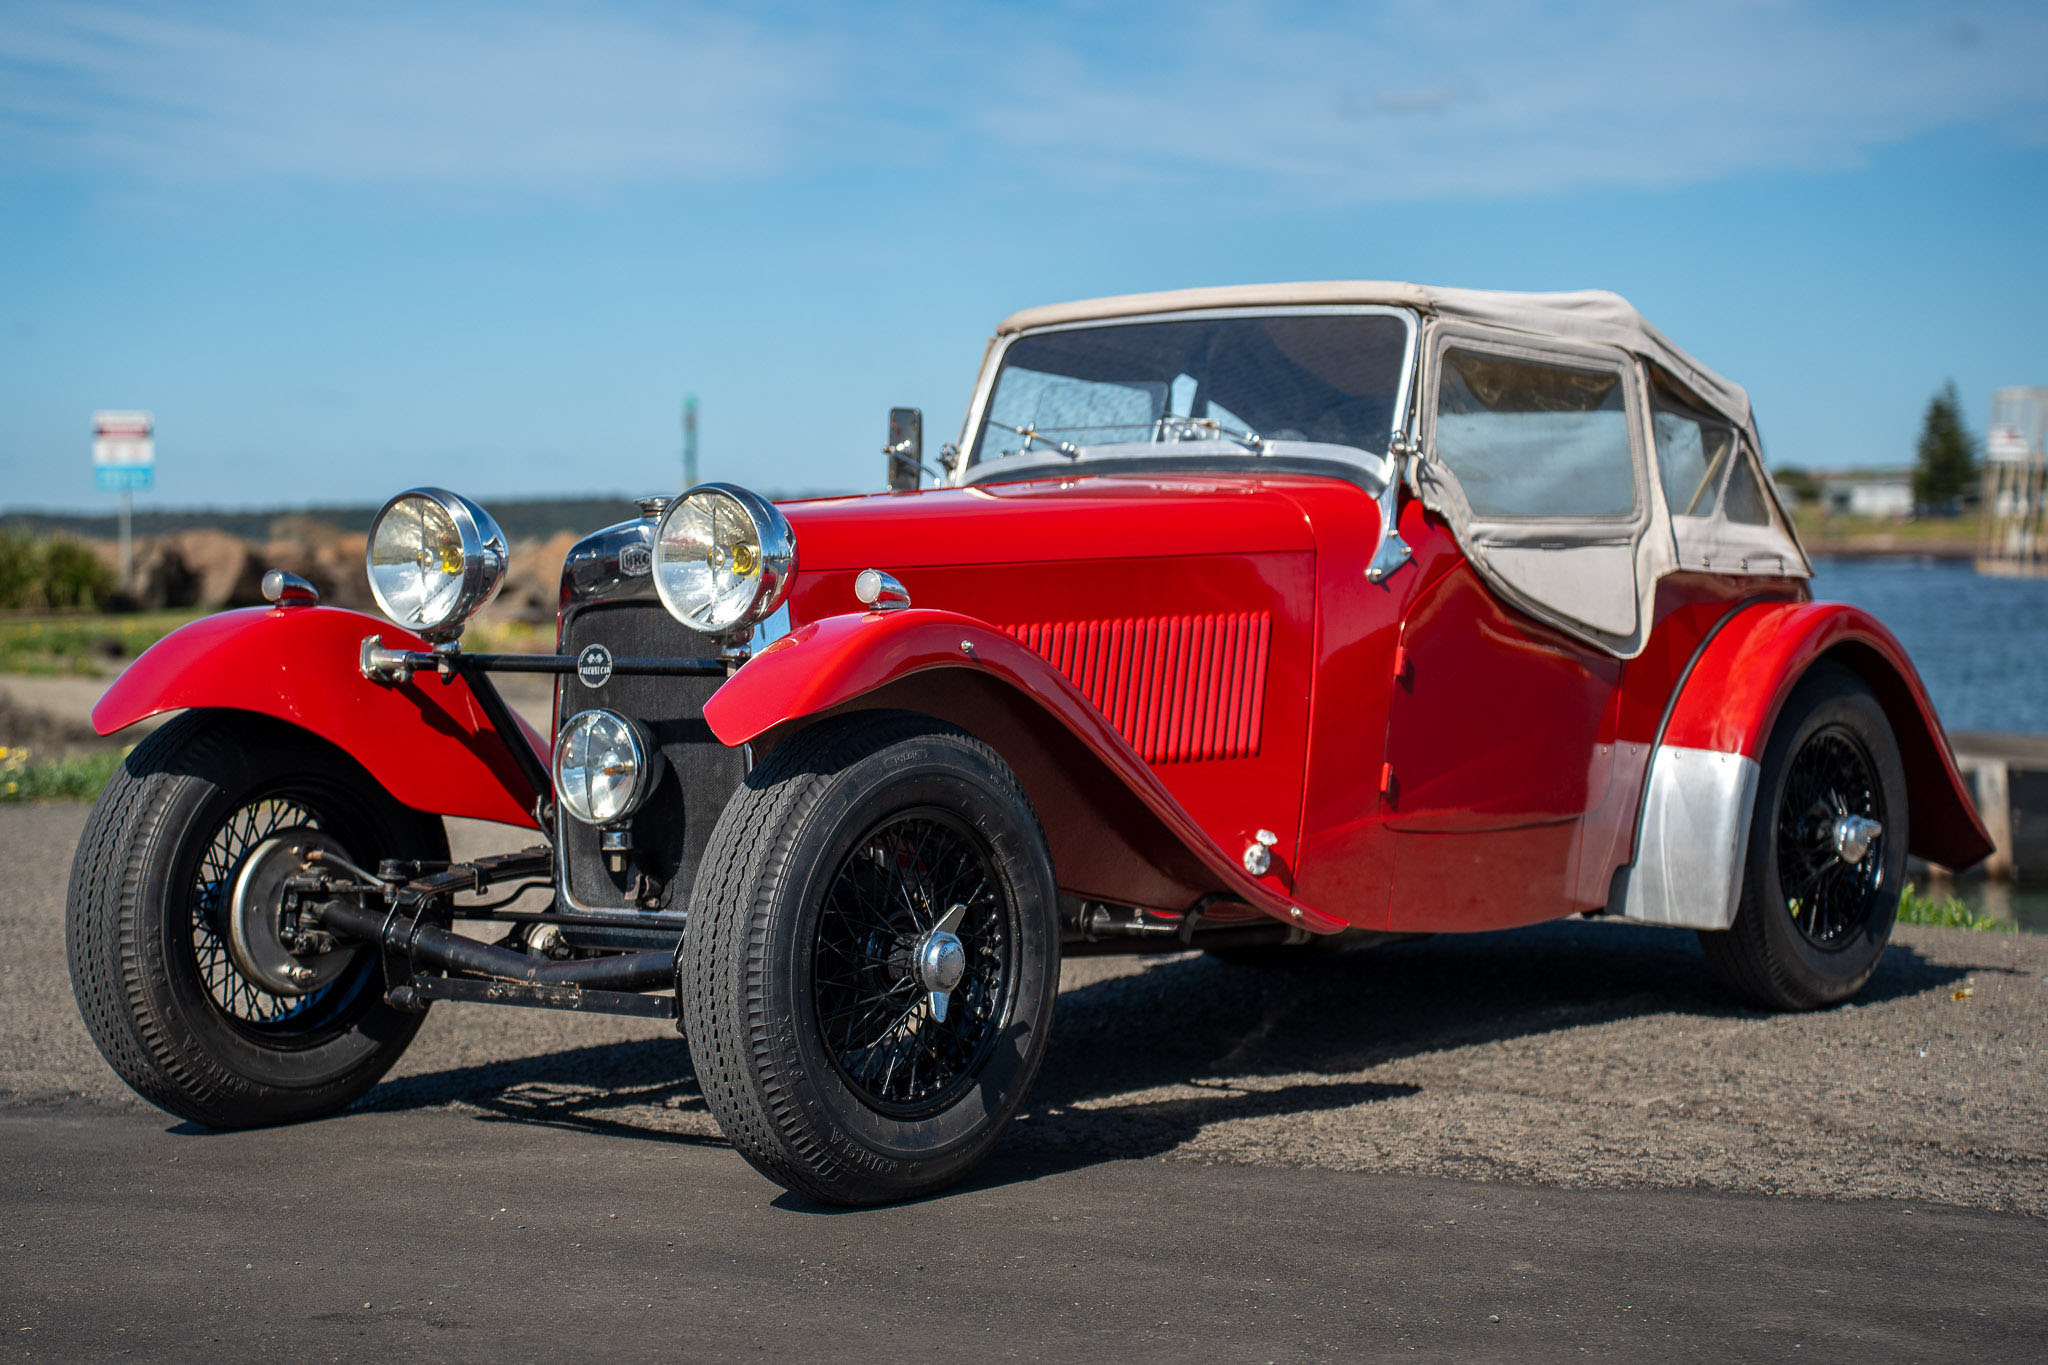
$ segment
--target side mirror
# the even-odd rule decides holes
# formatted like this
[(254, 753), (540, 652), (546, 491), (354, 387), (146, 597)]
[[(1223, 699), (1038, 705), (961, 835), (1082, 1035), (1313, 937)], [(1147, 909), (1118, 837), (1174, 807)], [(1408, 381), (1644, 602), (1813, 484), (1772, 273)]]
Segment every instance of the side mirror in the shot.
[(887, 486), (891, 491), (914, 490), (920, 486), (922, 473), (922, 411), (915, 408), (892, 408), (889, 413), (887, 442), (884, 453), (888, 457)]

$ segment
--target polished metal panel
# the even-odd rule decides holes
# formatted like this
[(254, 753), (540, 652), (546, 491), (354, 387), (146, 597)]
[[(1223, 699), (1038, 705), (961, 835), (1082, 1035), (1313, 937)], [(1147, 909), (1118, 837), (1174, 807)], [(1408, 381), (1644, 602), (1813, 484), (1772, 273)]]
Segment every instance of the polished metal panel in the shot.
[(561, 582), (561, 608), (565, 616), (598, 601), (642, 597), (652, 600), (656, 596), (652, 579), (645, 565), (651, 566), (654, 524), (644, 518), (606, 527), (576, 543), (565, 558)]
[(1628, 871), (1622, 915), (1640, 922), (1716, 930), (1729, 928), (1736, 914), (1760, 772), (1758, 764), (1744, 755), (1660, 744), (1651, 759), (1635, 863)]

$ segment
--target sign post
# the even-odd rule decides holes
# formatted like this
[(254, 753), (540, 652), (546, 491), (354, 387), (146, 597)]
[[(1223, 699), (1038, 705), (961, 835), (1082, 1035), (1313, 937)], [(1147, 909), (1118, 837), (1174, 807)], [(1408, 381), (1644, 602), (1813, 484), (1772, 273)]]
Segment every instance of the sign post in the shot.
[(118, 491), (121, 496), (119, 519), (120, 580), (123, 592), (132, 590), (132, 567), (131, 500), (134, 491), (149, 491), (153, 486), (154, 465), (153, 420), (151, 413), (131, 411), (102, 411), (94, 414), (93, 462), (96, 487), (103, 491)]

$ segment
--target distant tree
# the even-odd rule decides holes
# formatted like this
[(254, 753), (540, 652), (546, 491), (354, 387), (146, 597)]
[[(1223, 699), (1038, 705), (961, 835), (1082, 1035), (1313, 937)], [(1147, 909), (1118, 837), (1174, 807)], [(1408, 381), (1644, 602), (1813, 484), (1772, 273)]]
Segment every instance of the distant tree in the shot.
[(1915, 504), (1927, 505), (1953, 502), (1975, 483), (1976, 469), (1974, 441), (1963, 422), (1960, 402), (1954, 382), (1950, 380), (1929, 402), (1918, 443), (1912, 481)]
[(1818, 482), (1810, 471), (1799, 465), (1785, 465), (1773, 471), (1773, 479), (1781, 489), (1792, 494), (1802, 505), (1818, 503), (1820, 491)]

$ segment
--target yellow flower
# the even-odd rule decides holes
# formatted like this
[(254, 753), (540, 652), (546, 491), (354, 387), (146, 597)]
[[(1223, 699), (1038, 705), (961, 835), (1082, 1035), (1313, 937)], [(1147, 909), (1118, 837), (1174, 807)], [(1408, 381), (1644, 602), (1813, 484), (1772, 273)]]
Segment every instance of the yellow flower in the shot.
[(10, 755), (10, 749), (6, 746), (0, 746), (0, 761), (5, 761)]

